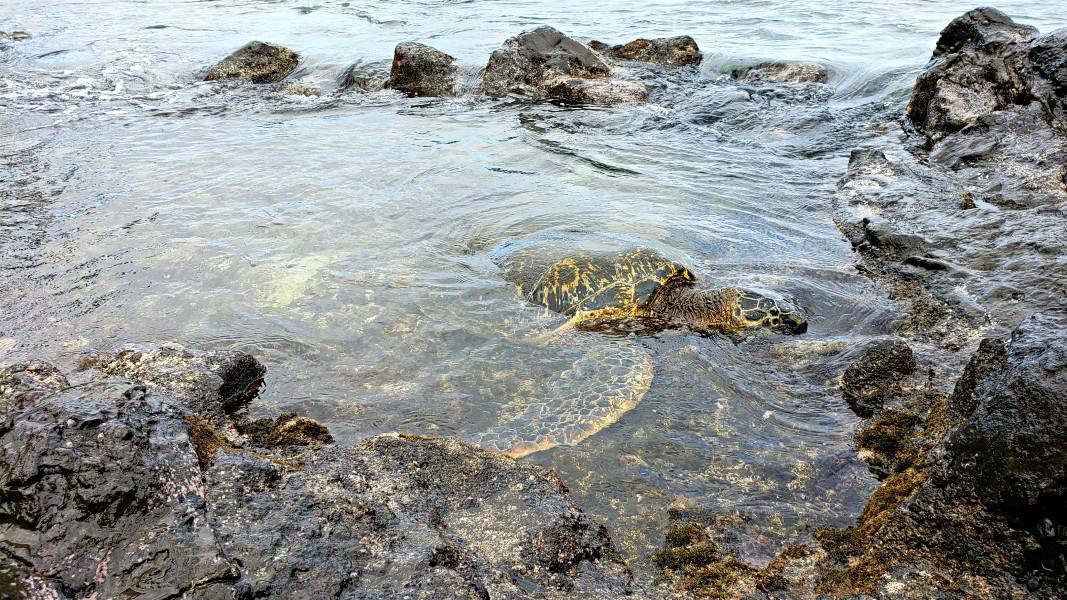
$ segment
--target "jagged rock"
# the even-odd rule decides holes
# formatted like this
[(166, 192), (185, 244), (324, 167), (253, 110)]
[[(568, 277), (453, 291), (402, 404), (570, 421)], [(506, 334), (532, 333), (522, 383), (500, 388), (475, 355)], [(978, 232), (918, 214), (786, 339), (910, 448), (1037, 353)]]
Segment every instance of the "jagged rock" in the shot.
[(396, 45), (388, 85), (389, 87), (413, 96), (446, 96), (455, 94), (456, 78), (456, 68), (453, 57), (429, 46), (412, 42), (406, 42)]
[(240, 390), (262, 377), (263, 367), (247, 354), (220, 352), (202, 353), (171, 346), (122, 350), (87, 361), (83, 367), (95, 369), (89, 382), (70, 387), (52, 366), (13, 367), (0, 371), (0, 405), (14, 407), (0, 416), (0, 556), (16, 570), (0, 569), (0, 591), (37, 597), (338, 598), (620, 598), (630, 594), (631, 576), (604, 528), (582, 514), (554, 472), (454, 440), (381, 436), (350, 447), (335, 446), (325, 426), (292, 414), (247, 423), (231, 412), (230, 390)]
[(577, 77), (603, 77), (609, 75), (611, 71), (607, 64), (594, 52), (582, 44), (550, 27), (543, 26), (508, 39), (503, 46), (492, 53), (484, 71), (483, 83), (486, 93), (491, 96), (502, 96), (511, 93), (539, 95), (546, 84), (562, 78)]
[(826, 83), (829, 79), (829, 70), (825, 65), (811, 62), (787, 62), (769, 61), (754, 65), (736, 68), (731, 71), (732, 78), (755, 84), (786, 84), (809, 83)]
[[(288, 473), (273, 462), (240, 453), (220, 452), (207, 472), (209, 504), (215, 517), (212, 522), (226, 554), (238, 560), (255, 578), (249, 582), (253, 596), (288, 597), (293, 594), (354, 596), (354, 591), (394, 598), (406, 593), (478, 599), (488, 597), (566, 597), (565, 590), (614, 597), (626, 593), (629, 577), (604, 529), (586, 519), (565, 496), (561, 483), (539, 467), (523, 464), (457, 441), (377, 437), (350, 448), (329, 447), (305, 457), (300, 472)], [(249, 535), (248, 522), (260, 524)]]
[(908, 109), (908, 117), (933, 143), (965, 127), (984, 115), (1037, 101), (1050, 113), (1062, 115), (1064, 92), (1064, 51), (1067, 47), (1067, 32), (1060, 31), (1036, 40), (1037, 30), (1032, 27), (1017, 24), (1009, 17), (993, 8), (979, 8), (958, 17), (943, 30), (933, 55), (934, 63), (918, 78)]
[(1067, 199), (1067, 142), (1062, 133), (1067, 123), (1067, 35), (1067, 29), (1039, 37), (1035, 28), (1018, 24), (993, 8), (972, 10), (952, 22), (942, 33), (929, 68), (918, 78), (906, 113), (911, 123), (925, 136), (934, 160), (960, 172), (966, 179), (979, 182), (992, 203), (1008, 207), (1031, 207)]
[(586, 46), (550, 27), (544, 26), (508, 39), (502, 47), (493, 52), (483, 73), (483, 87), (486, 94), (495, 98), (513, 93), (524, 95), (537, 99), (547, 99), (579, 104), (583, 103), (608, 105), (632, 103), (643, 97), (643, 84), (633, 82), (593, 83), (610, 76), (611, 70), (601, 56)]
[(112, 598), (156, 594), (160, 597), (192, 593), (217, 581), (235, 581), (234, 566), (222, 555), (208, 521), (202, 476), (178, 404), (171, 398), (149, 394), (145, 387), (121, 380), (109, 380), (73, 387), (38, 398), (31, 406), (3, 414), (0, 439), (0, 553), (28, 569), (22, 575), (25, 587), (53, 591), (39, 597)]
[(1044, 103), (1061, 122), (1067, 121), (1067, 29), (1061, 29), (1033, 41), (1027, 53), (1027, 61), (1030, 67), (1037, 76), (1030, 82), (1032, 95), (1046, 99)]
[(274, 83), (282, 80), (296, 68), (300, 57), (287, 47), (256, 41), (247, 44), (228, 56), (212, 67), (204, 77), (206, 81), (237, 78), (248, 79), (257, 84)]
[(842, 377), (842, 392), (845, 400), (857, 415), (864, 417), (870, 417), (885, 404), (886, 400), (902, 394), (901, 379), (915, 370), (916, 365), (912, 350), (906, 343), (897, 340), (876, 342), (856, 361), (848, 367)]
[(1067, 498), (1067, 310), (1032, 315), (1015, 330), (1002, 361), (1004, 367), (994, 376), (984, 378), (972, 393), (976, 407), (963, 426), (950, 437), (949, 449), (954, 458), (957, 475), (974, 478), (978, 492), (984, 501), (995, 506), (1031, 507), (1050, 497), (1061, 503)]
[(627, 60), (659, 63), (668, 66), (678, 66), (701, 63), (703, 57), (695, 41), (689, 36), (677, 36), (668, 38), (647, 39), (641, 38), (625, 44), (610, 47), (600, 42), (595, 42), (599, 46), (592, 49), (601, 52), (605, 52), (613, 58)]

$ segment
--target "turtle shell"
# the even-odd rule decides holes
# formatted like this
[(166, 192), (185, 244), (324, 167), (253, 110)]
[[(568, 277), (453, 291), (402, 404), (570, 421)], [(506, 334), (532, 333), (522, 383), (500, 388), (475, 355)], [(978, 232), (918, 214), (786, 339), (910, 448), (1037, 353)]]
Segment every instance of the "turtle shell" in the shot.
[(640, 247), (634, 249), (613, 253), (574, 254), (552, 259), (551, 253), (535, 248), (525, 249), (505, 259), (502, 263), (506, 278), (517, 286), (522, 294), (531, 302), (571, 317), (580, 312), (586, 313), (608, 311), (636, 316), (641, 314), (662, 287), (669, 282), (689, 284), (696, 280), (689, 270), (652, 249)]

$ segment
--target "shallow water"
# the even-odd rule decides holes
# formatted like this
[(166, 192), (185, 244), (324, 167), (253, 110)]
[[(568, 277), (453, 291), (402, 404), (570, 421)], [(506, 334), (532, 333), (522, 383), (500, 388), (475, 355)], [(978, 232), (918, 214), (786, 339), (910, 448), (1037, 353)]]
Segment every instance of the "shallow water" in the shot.
[[(343, 442), (389, 431), (462, 436), (482, 431), (543, 395), (579, 359), (618, 344), (637, 344), (652, 355), (655, 379), (640, 404), (616, 423), (575, 447), (560, 447), (525, 458), (557, 469), (582, 505), (610, 528), (638, 569), (660, 542), (668, 506), (702, 506), (739, 514), (747, 523), (741, 546), (749, 559), (764, 559), (818, 525), (850, 523), (874, 484), (850, 442), (856, 422), (836, 391), (836, 379), (863, 341), (886, 335), (891, 309), (883, 291), (855, 272), (851, 250), (830, 219), (830, 198), (852, 150), (897, 118), (942, 26), (971, 6), (948, 2), (867, 3), (673, 2), (591, 4), (522, 2), (129, 2), (9, 0), (0, 7), (0, 30), (29, 30), (32, 40), (0, 44), (0, 362), (41, 355), (71, 366), (83, 352), (131, 342), (174, 340), (190, 346), (247, 350), (268, 364), (268, 384), (257, 411), (296, 410), (325, 422)], [(516, 340), (554, 322), (519, 298), (491, 259), (502, 243), (529, 236), (552, 236), (578, 248), (600, 244), (649, 245), (685, 264), (709, 284), (743, 284), (795, 297), (814, 317), (805, 336), (702, 337), (676, 332), (631, 338), (579, 334), (543, 349)], [(472, 79), (491, 51), (510, 35), (546, 23), (580, 39), (622, 42), (641, 36), (691, 34), (706, 54), (702, 66), (671, 71), (628, 66), (626, 75), (650, 84), (650, 103), (640, 107), (576, 109), (467, 96), (443, 100), (409, 99), (390, 92), (339, 91), (337, 81), (351, 63), (379, 71), (398, 41), (422, 41), (455, 55)], [(251, 38), (285, 44), (302, 55), (292, 81), (323, 89), (319, 97), (290, 96), (272, 87), (197, 82), (197, 73)], [(721, 74), (757, 59), (818, 59), (835, 71), (830, 85), (753, 89)], [(1049, 30), (1056, 24), (1052, 2), (999, 2), (1015, 19)]]

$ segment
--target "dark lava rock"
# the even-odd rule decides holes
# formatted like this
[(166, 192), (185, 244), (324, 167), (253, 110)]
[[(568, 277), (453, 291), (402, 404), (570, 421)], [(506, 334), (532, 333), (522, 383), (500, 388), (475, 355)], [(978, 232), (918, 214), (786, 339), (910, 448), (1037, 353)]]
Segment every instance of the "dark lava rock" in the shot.
[(412, 96), (446, 96), (455, 94), (456, 78), (456, 68), (453, 57), (429, 46), (412, 42), (407, 42), (396, 45), (388, 85), (387, 86)]
[(975, 480), (980, 497), (989, 504), (1030, 508), (1050, 496), (1063, 506), (1067, 501), (1067, 310), (1034, 315), (1022, 323), (1014, 332), (1003, 360), (1003, 370), (974, 387), (973, 396), (977, 406), (962, 427), (950, 437), (949, 447), (959, 473)]
[(933, 56), (937, 57), (963, 51), (974, 52), (978, 51), (991, 53), (1001, 51), (1006, 47), (1030, 40), (1036, 35), (1037, 31), (1034, 27), (1018, 25), (1009, 17), (995, 8), (983, 7), (968, 12), (949, 23), (942, 31), (936, 44)]
[(1033, 41), (1027, 53), (1027, 61), (1030, 67), (1037, 76), (1031, 81), (1032, 93), (1035, 97), (1047, 99), (1045, 104), (1060, 121), (1067, 121), (1067, 29), (1061, 29)]
[(236, 569), (221, 553), (209, 524), (202, 476), (178, 404), (170, 397), (149, 395), (144, 387), (120, 379), (73, 387), (37, 399), (32, 406), (4, 414), (0, 440), (0, 553), (22, 565), (25, 589), (37, 589), (43, 597), (78, 598), (92, 597), (175, 596), (209, 589), (217, 582), (236, 582)]
[(486, 94), (495, 98), (513, 93), (540, 99), (557, 99), (563, 102), (601, 104), (606, 105), (631, 103), (638, 94), (635, 89), (643, 84), (618, 82), (614, 85), (599, 85), (591, 82), (610, 76), (611, 70), (600, 55), (584, 45), (550, 27), (544, 26), (508, 39), (502, 47), (493, 52), (483, 73), (483, 86)]
[(769, 61), (754, 65), (736, 68), (731, 71), (732, 78), (755, 84), (787, 84), (810, 83), (826, 83), (829, 79), (829, 70), (825, 65), (811, 62), (789, 62)]
[(925, 251), (927, 243), (919, 236), (898, 231), (895, 225), (882, 218), (871, 216), (861, 220), (860, 225), (863, 231), (863, 241), (878, 249), (885, 255), (894, 260), (905, 260), (915, 257), (917, 253), (921, 253)]
[(298, 472), (289, 472), (273, 462), (242, 453), (220, 452), (206, 473), (213, 526), (225, 553), (243, 564), (253, 596), (287, 597), (291, 594), (350, 597), (454, 597), (474, 599), (492, 597), (566, 597), (566, 591), (613, 597), (626, 593), (629, 577), (603, 527), (591, 523), (567, 498), (560, 482), (540, 467), (518, 463), (499, 454), (482, 451), (459, 441), (378, 437), (348, 449), (331, 446), (305, 457)]
[(296, 68), (299, 58), (297, 54), (286, 47), (257, 41), (252, 41), (228, 56), (212, 67), (204, 77), (206, 81), (237, 78), (248, 79), (257, 84), (274, 83), (282, 80)]
[(613, 46), (607, 49), (608, 54), (613, 58), (627, 60), (658, 63), (668, 66), (678, 66), (701, 63), (703, 56), (695, 41), (689, 36), (677, 36), (668, 38), (646, 39), (638, 39), (626, 44)]
[(956, 19), (943, 30), (933, 55), (934, 62), (918, 79), (908, 109), (908, 116), (912, 123), (934, 143), (992, 112), (1024, 107), (1032, 102), (1038, 102), (1050, 117), (1064, 119), (1067, 64), (1064, 54), (1067, 49), (1067, 31), (1062, 30), (1040, 38), (1033, 27), (1018, 24), (996, 9), (980, 7)]
[(575, 505), (554, 472), (457, 441), (383, 436), (369, 439), (352, 448), (336, 446), (324, 426), (293, 414), (247, 423), (230, 414), (227, 399), (263, 374), (262, 366), (246, 354), (141, 347), (86, 362), (100, 367), (89, 382), (69, 387), (58, 372), (42, 365), (9, 367), (0, 372), (0, 403), (9, 408), (0, 419), (0, 557), (19, 572), (0, 571), (0, 589), (17, 597), (81, 598), (164, 597), (187, 598), (522, 598), (621, 597), (628, 594), (632, 578), (603, 527), (589, 520)]
[(603, 54), (607, 54), (611, 50), (612, 46), (609, 44), (596, 40), (592, 40), (586, 45), (591, 49), (599, 53)]
[(902, 395), (902, 379), (914, 371), (916, 366), (912, 350), (906, 343), (897, 340), (876, 342), (856, 361), (848, 367), (842, 377), (842, 390), (844, 398), (855, 413), (862, 417), (870, 417), (885, 404), (887, 400)]
[[(1067, 489), (1067, 436), (1063, 430), (1067, 421), (1067, 313), (1061, 309), (1035, 315), (1018, 327), (1007, 346), (992, 338), (982, 343), (957, 382), (952, 398), (931, 407), (926, 418), (887, 408), (861, 432), (862, 446), (898, 458), (851, 528), (816, 530), (815, 541), (802, 554), (796, 546), (786, 549), (763, 570), (732, 568), (719, 577), (697, 580), (696, 591), (741, 596), (753, 587), (766, 592), (770, 584), (785, 594), (770, 597), (978, 598), (1060, 598), (1067, 581), (1067, 515), (1062, 508)], [(690, 552), (673, 552), (667, 557), (713, 565), (702, 531), (668, 532), (668, 548), (673, 538), (685, 540)], [(906, 368), (908, 352), (901, 350), (882, 352), (890, 365)], [(775, 573), (766, 573), (771, 565), (778, 565)]]

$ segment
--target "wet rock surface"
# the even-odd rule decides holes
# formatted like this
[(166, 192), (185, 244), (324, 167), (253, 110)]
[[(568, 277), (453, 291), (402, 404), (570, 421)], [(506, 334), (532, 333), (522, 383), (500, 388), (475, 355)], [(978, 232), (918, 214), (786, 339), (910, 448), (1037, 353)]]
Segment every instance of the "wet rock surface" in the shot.
[(492, 53), (483, 73), (483, 87), (486, 94), (493, 97), (517, 94), (539, 99), (557, 100), (567, 102), (609, 105), (631, 103), (644, 97), (643, 84), (636, 82), (597, 82), (611, 76), (612, 70), (599, 54), (577, 41), (550, 27), (544, 26), (508, 39), (500, 49)]
[(388, 83), (391, 70), (391, 62), (373, 62), (357, 61), (346, 68), (338, 79), (338, 85), (340, 89), (347, 90), (378, 91), (384, 89)]
[(591, 48), (615, 59), (657, 63), (673, 67), (700, 63), (704, 57), (694, 39), (689, 36), (673, 36), (675, 37), (650, 39), (641, 38), (628, 43), (612, 46), (595, 40), (589, 43)]
[(972, 11), (954, 20), (943, 30), (934, 52), (932, 65), (919, 77), (906, 113), (911, 123), (926, 136), (932, 159), (977, 182), (983, 172), (996, 168), (1011, 175), (998, 178), (981, 191), (1010, 208), (1062, 204), (1067, 193), (1064, 177), (1067, 172), (1067, 144), (1061, 135), (1067, 120), (1067, 29), (1041, 36), (1035, 28), (1018, 24), (996, 9), (985, 8)]
[(829, 70), (825, 65), (811, 62), (779, 62), (771, 61), (734, 69), (730, 73), (732, 78), (755, 84), (788, 84), (811, 83), (827, 83), (830, 75)]
[(1017, 510), (1031, 509), (1051, 499), (1060, 504), (1067, 498), (1067, 311), (1039, 313), (1025, 320), (1013, 334), (1003, 358), (1005, 365), (1000, 371), (975, 383), (970, 395), (976, 403), (963, 425), (951, 435), (949, 446), (954, 461), (953, 470), (965, 472), (975, 481), (976, 488), (985, 503)]
[[(1034, 315), (1018, 327), (1006, 344), (995, 338), (987, 338), (974, 353), (950, 396), (920, 387), (907, 391), (898, 408), (880, 410), (857, 435), (860, 448), (881, 453), (882, 485), (869, 500), (853, 528), (816, 530), (815, 542), (788, 547), (765, 566), (738, 560), (721, 519), (674, 514), (664, 549), (655, 559), (679, 590), (712, 597), (928, 597), (961, 598), (988, 597), (1057, 598), (1067, 582), (1067, 527), (1061, 507), (1067, 487), (1063, 410), (1067, 403), (1067, 312), (1054, 310)], [(887, 380), (901, 360), (885, 360)], [(878, 368), (867, 354), (865, 368)]]
[(388, 83), (388, 87), (392, 88), (412, 96), (446, 96), (455, 94), (456, 82), (456, 68), (453, 57), (429, 46), (412, 42), (405, 42), (396, 46)]
[(1058, 598), (1067, 587), (1067, 528), (1062, 507), (1067, 494), (1067, 433), (1063, 428), (1067, 403), (1067, 312), (1063, 295), (1067, 248), (1051, 231), (1067, 231), (1062, 175), (1065, 136), (1062, 124), (1063, 31), (1044, 36), (993, 9), (977, 9), (955, 20), (943, 31), (928, 70), (919, 77), (906, 116), (916, 129), (913, 144), (895, 152), (876, 147), (855, 149), (835, 197), (834, 219), (857, 252), (857, 269), (882, 285), (901, 313), (886, 326), (897, 338), (869, 346), (842, 374), (842, 398), (865, 420), (856, 431), (856, 449), (882, 483), (851, 528), (817, 530), (811, 543), (785, 549), (767, 566), (731, 559), (739, 555), (722, 538), (714, 519), (674, 520), (661, 561), (676, 589), (714, 597), (817, 598), (821, 597)]
[(906, 343), (899, 341), (885, 341), (874, 344), (856, 361), (847, 368), (842, 377), (842, 395), (856, 414), (862, 417), (870, 417), (889, 400), (903, 393), (903, 379), (915, 370), (916, 365), (912, 350)]
[(51, 364), (39, 361), (19, 363), (0, 368), (0, 409), (4, 412), (21, 409), (31, 405), (41, 397), (55, 391), (69, 387), (69, 383), (64, 375), (55, 367)]
[(298, 55), (287, 47), (256, 41), (247, 44), (225, 58), (211, 68), (203, 78), (207, 81), (230, 79), (246, 79), (258, 84), (277, 83), (294, 71), (299, 61)]
[(570, 78), (559, 80), (545, 88), (547, 95), (554, 100), (565, 104), (580, 105), (586, 104), (599, 105), (638, 104), (647, 101), (647, 88), (642, 84), (637, 82), (608, 79), (592, 79)]
[(292, 414), (249, 423), (233, 411), (230, 390), (246, 389), (250, 378), (262, 376), (262, 367), (247, 354), (222, 352), (200, 353), (172, 346), (159, 349), (137, 347), (95, 358), (74, 386), (45, 364), (11, 366), (0, 372), (0, 397), (7, 408), (0, 423), (0, 552), (15, 570), (9, 589), (22, 596), (69, 598), (146, 596), (195, 598), (314, 597), (325, 595), (347, 598), (619, 597), (629, 592), (630, 575), (603, 527), (589, 520), (571, 501), (562, 482), (552, 472), (453, 440), (394, 437), (372, 438), (350, 448), (336, 446), (324, 426)]

